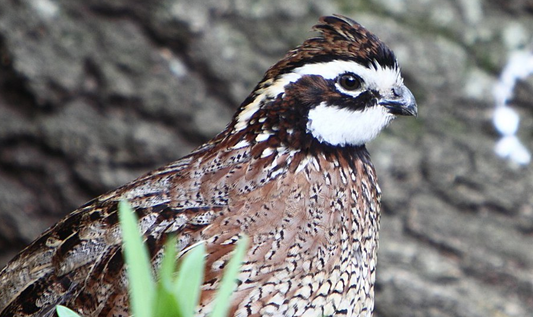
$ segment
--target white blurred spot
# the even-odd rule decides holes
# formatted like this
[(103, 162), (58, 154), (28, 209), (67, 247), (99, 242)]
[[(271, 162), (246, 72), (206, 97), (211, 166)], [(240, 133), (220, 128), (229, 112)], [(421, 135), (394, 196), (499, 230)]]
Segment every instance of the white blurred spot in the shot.
[(516, 136), (512, 135), (510, 136), (506, 136), (501, 139), (496, 143), (495, 150), (498, 155), (504, 158), (507, 158), (516, 163), (522, 165), (526, 165), (530, 163), (531, 159), (531, 155), (527, 149), (521, 143)]
[(59, 8), (58, 6), (54, 1), (50, 0), (32, 0), (34, 1), (30, 1), (30, 2), (32, 6), (40, 16), (46, 19), (51, 19), (57, 16), (59, 12)]
[(493, 121), (496, 128), (503, 136), (514, 136), (518, 129), (520, 119), (518, 114), (512, 109), (508, 107), (497, 107), (494, 113), (493, 117)]
[(183, 62), (174, 56), (174, 55), (170, 49), (166, 48), (162, 48), (160, 52), (161, 56), (168, 62), (168, 65), (169, 69), (176, 77), (181, 78), (187, 75), (187, 69)]
[(187, 73), (185, 65), (179, 60), (174, 58), (175, 59), (170, 60), (169, 63), (169, 67), (171, 71), (175, 76), (179, 78), (184, 77)]
[(496, 144), (495, 151), (499, 156), (509, 159), (514, 162), (521, 165), (529, 164), (531, 160), (531, 155), (529, 151), (520, 141), (515, 135), (518, 130), (520, 118), (517, 112), (508, 107), (507, 103), (512, 97), (515, 85), (517, 80), (525, 78), (533, 74), (533, 53), (525, 51), (518, 51), (512, 53), (506, 66), (502, 72), (499, 79), (494, 88), (494, 96), (496, 104), (496, 108), (493, 115), (493, 122), (498, 132), (502, 135), (502, 139)]

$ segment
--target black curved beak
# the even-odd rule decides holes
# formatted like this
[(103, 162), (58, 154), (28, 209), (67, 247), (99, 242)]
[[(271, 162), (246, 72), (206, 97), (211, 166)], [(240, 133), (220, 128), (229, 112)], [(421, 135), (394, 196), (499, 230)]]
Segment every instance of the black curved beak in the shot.
[(417, 117), (417, 106), (415, 98), (411, 92), (406, 86), (402, 85), (403, 86), (394, 87), (391, 92), (391, 94), (382, 98), (378, 103), (388, 109), (389, 113), (396, 115), (412, 116)]

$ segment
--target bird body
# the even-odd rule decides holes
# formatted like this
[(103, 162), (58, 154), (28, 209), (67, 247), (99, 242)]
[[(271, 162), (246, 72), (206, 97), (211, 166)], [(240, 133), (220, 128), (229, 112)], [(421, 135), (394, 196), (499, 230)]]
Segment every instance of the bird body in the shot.
[(323, 17), (316, 28), (322, 35), (306, 41), (271, 68), (238, 110), (226, 130), (184, 158), (141, 177), (84, 205), (44, 233), (10, 262), (0, 273), (0, 316), (52, 316), (56, 305), (61, 304), (76, 310), (83, 316), (128, 316), (127, 282), (121, 248), (122, 243), (117, 214), (117, 202), (127, 199), (137, 215), (154, 267), (160, 263), (164, 241), (168, 234), (177, 234), (180, 255), (200, 242), (205, 242), (207, 252), (205, 279), (197, 315), (205, 316), (210, 312), (214, 293), (220, 281), (222, 271), (239, 237), (247, 233), (251, 242), (238, 278), (238, 286), (232, 298), (230, 313), (235, 316), (371, 316), (374, 304), (373, 294), (380, 213), (380, 192), (375, 171), (364, 144), (372, 139), (397, 115), (416, 115), (416, 105), (411, 94), (403, 84), (394, 55), (384, 44), (358, 24), (344, 16)]

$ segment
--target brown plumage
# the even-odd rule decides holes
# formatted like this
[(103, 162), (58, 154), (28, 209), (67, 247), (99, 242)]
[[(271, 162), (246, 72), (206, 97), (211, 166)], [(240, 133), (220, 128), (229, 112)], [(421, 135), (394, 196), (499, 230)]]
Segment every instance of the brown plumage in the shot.
[(373, 309), (373, 291), (380, 212), (380, 194), (375, 172), (364, 144), (378, 133), (396, 114), (416, 115), (416, 105), (410, 92), (403, 85), (394, 54), (376, 37), (354, 21), (340, 16), (322, 17), (315, 28), (321, 35), (306, 41), (273, 66), (241, 106), (226, 130), (184, 158), (152, 172), (124, 186), (92, 200), (49, 229), (11, 261), (0, 274), (0, 316), (53, 316), (56, 304), (66, 305), (84, 316), (128, 316), (127, 282), (122, 254), (117, 212), (117, 202), (126, 198), (135, 209), (155, 266), (160, 259), (162, 246), (168, 233), (177, 233), (181, 250), (205, 240), (208, 254), (205, 279), (198, 316), (209, 313), (213, 292), (217, 288), (223, 266), (230, 256), (237, 238), (244, 232), (251, 237), (251, 243), (239, 277), (239, 285), (231, 304), (231, 313), (236, 316), (315, 316), (326, 315), (371, 316)]

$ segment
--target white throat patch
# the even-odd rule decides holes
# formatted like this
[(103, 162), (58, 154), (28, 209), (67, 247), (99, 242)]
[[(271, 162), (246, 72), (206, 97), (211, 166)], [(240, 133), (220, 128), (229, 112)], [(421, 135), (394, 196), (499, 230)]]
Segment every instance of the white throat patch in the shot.
[(370, 107), (360, 111), (328, 105), (323, 102), (318, 106), (310, 110), (308, 116), (307, 129), (315, 138), (321, 142), (326, 142), (335, 146), (356, 145), (362, 145), (370, 141), (376, 137), (382, 129), (388, 125), (395, 116), (389, 113), (386, 108), (379, 106)]

